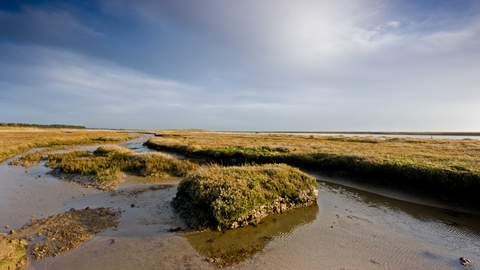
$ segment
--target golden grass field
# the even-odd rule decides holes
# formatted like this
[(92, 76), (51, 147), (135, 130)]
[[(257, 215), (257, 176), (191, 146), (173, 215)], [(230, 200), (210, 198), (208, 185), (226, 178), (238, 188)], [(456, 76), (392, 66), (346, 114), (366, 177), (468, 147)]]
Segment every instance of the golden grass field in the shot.
[(469, 193), (471, 188), (480, 191), (480, 141), (473, 139), (446, 139), (414, 138), (343, 136), (315, 136), (280, 134), (268, 134), (213, 132), (193, 130), (188, 131), (167, 130), (154, 132), (158, 137), (150, 139), (147, 143), (149, 147), (161, 150), (178, 152), (190, 155), (209, 156), (212, 160), (228, 164), (238, 164), (248, 162), (261, 163), (285, 163), (296, 166), (303, 166), (311, 169), (344, 171), (354, 176), (374, 177), (381, 182), (395, 182), (425, 189), (437, 185), (460, 192)]
[(29, 150), (33, 148), (44, 147), (64, 146), (85, 145), (89, 145), (120, 142), (136, 138), (139, 136), (133, 136), (123, 132), (108, 130), (71, 129), (50, 129), (26, 128), (0, 127), (0, 162), (4, 161), (18, 154)]

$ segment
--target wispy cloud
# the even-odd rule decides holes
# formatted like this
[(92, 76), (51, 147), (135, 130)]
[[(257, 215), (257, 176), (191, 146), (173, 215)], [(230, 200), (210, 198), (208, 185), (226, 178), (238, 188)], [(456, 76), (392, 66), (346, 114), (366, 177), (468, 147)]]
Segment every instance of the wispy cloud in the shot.
[(431, 130), (480, 130), (480, 92), (477, 88), (480, 84), (480, 10), (477, 2), (468, 0), (456, 5), (444, 1), (432, 2), (377, 0), (350, 0), (328, 1), (300, 0), (293, 3), (287, 0), (257, 1), (190, 0), (182, 1), (120, 0), (91, 2), (83, 4), (50, 1), (36, 5), (23, 4), (17, 11), (0, 10), (0, 103), (10, 109), (0, 112), (15, 121), (23, 121), (37, 112), (44, 118), (54, 117), (78, 123), (77, 118), (97, 126), (125, 127), (130, 124), (136, 127), (155, 128), (171, 127), (220, 129), (383, 130)]

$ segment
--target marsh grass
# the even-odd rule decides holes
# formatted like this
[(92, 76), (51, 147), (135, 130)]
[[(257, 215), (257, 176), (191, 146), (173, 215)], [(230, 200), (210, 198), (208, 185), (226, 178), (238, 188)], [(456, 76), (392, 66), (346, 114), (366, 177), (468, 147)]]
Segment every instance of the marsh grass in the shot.
[(134, 151), (117, 145), (105, 145), (107, 146), (102, 146), (97, 148), (94, 152), (94, 155), (99, 156), (116, 156), (129, 155), (134, 154)]
[(73, 173), (85, 175), (92, 175), (91, 180), (97, 182), (106, 182), (116, 180), (118, 172), (126, 172), (137, 173), (143, 176), (163, 177), (168, 176), (179, 177), (183, 177), (189, 172), (196, 169), (198, 165), (189, 161), (182, 161), (162, 153), (149, 153), (137, 154), (130, 150), (116, 145), (101, 146), (92, 154), (82, 151), (51, 155), (47, 161), (47, 165), (51, 166), (64, 173)]
[[(12, 161), (7, 164), (10, 165), (22, 166), (26, 168), (30, 168), (30, 164), (36, 164), (42, 161), (50, 159), (48, 158), (55, 155), (54, 153), (61, 150), (68, 150), (74, 148), (71, 146), (54, 146), (49, 148), (45, 148), (41, 150), (26, 153), (16, 158)], [(79, 151), (75, 151), (73, 152), (77, 152)]]
[(246, 162), (254, 162), (258, 164), (273, 163), (282, 163), (314, 169), (333, 171), (345, 171), (351, 175), (374, 180), (380, 183), (408, 186), (421, 190), (430, 191), (453, 192), (460, 196), (465, 195), (472, 196), (480, 191), (480, 141), (471, 139), (456, 140), (448, 139), (401, 138), (389, 137), (374, 137), (316, 136), (273, 134), (252, 134), (213, 132), (183, 132), (168, 131), (156, 133), (162, 137), (151, 138), (145, 145), (155, 149), (180, 152), (187, 155), (206, 156), (219, 163), (226, 164), (240, 164)]
[[(0, 129), (0, 162), (1, 162), (21, 153), (34, 148), (45, 147), (66, 146), (103, 144), (107, 142), (112, 143), (130, 140), (139, 137), (135, 135), (133, 136), (126, 133), (108, 130), (94, 130), (72, 129), (54, 129), (22, 128), (5, 127)], [(34, 159), (33, 155), (25, 160)]]
[(183, 178), (178, 187), (177, 198), (177, 204), (184, 204), (183, 200), (198, 209), (204, 209), (211, 214), (211, 218), (222, 227), (239, 220), (245, 220), (257, 212), (277, 204), (280, 199), (291, 206), (304, 203), (316, 199), (318, 195), (317, 184), (315, 178), (285, 164), (247, 165), (241, 166), (225, 167), (213, 164), (203, 166)]
[(40, 161), (48, 159), (48, 155), (54, 150), (51, 149), (44, 149), (42, 150), (24, 154), (21, 156), (8, 163), (8, 165), (11, 165), (22, 166), (26, 168), (29, 168), (31, 163), (32, 164), (39, 163)]

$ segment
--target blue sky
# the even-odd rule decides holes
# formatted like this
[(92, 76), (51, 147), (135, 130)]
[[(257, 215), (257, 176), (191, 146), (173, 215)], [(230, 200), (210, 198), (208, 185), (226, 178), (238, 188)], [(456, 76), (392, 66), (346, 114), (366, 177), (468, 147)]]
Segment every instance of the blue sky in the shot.
[(299, 0), (213, 0), (21, 1), (0, 1), (0, 122), (83, 125), (91, 127), (146, 129), (195, 128), (214, 130), (394, 131), (480, 131), (480, 2), (476, 0), (432, 1), (348, 0), (327, 1)]

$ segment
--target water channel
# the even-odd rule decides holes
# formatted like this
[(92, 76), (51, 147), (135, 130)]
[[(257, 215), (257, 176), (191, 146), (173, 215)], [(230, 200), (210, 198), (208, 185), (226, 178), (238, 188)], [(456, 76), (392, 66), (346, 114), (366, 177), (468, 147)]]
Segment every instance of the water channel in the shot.
[[(310, 207), (293, 210), (283, 214), (269, 216), (260, 225), (220, 232), (208, 232), (184, 235), (180, 233), (170, 232), (170, 229), (185, 226), (182, 220), (173, 213), (170, 204), (177, 187), (135, 193), (131, 191), (155, 184), (166, 183), (177, 184), (178, 180), (147, 178), (128, 176), (115, 192), (103, 192), (75, 184), (48, 174), (52, 170), (41, 164), (33, 165), (29, 168), (7, 165), (10, 160), (0, 164), (0, 232), (6, 233), (11, 229), (18, 229), (35, 215), (38, 219), (74, 208), (97, 207), (111, 207), (124, 210), (118, 228), (111, 228), (97, 235), (74, 250), (59, 256), (31, 262), (27, 269), (215, 269), (209, 261), (225, 258), (235, 261), (234, 269), (480, 269), (480, 215), (476, 212), (454, 209), (416, 197), (409, 197), (361, 184), (350, 184), (346, 179), (337, 181), (316, 175), (320, 192), (317, 204)], [(139, 152), (149, 152), (142, 144), (149, 136), (142, 134), (142, 138), (120, 144)], [(463, 267), (459, 261), (460, 256), (471, 259), (471, 264)], [(79, 147), (92, 151), (99, 146)]]

